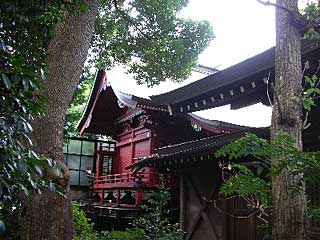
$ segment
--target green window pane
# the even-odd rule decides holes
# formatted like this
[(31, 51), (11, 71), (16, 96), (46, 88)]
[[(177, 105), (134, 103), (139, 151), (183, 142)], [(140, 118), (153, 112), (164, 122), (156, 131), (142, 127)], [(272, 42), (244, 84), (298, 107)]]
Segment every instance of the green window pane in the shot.
[(69, 141), (68, 152), (70, 153), (74, 153), (81, 154), (81, 141), (77, 140), (71, 140)]
[(70, 180), (70, 185), (79, 185), (79, 171), (76, 171), (70, 170), (70, 177), (69, 182)]
[(84, 141), (83, 140), (82, 153), (82, 154), (93, 155), (94, 147), (94, 142)]
[(90, 156), (82, 156), (81, 159), (81, 170), (85, 170), (89, 168), (90, 169), (92, 170), (93, 168), (93, 164), (94, 158)]
[(69, 153), (68, 158), (67, 165), (69, 169), (77, 169), (77, 171), (80, 167), (80, 156), (74, 155), (70, 155)]
[(80, 174), (80, 185), (83, 186), (88, 186), (90, 185), (88, 179), (87, 174), (85, 172), (81, 171)]

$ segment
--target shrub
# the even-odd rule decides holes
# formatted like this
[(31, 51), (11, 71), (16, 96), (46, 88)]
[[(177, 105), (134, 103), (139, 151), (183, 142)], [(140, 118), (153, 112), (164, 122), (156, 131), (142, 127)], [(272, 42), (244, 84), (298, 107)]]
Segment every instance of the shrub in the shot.
[(125, 231), (114, 231), (116, 230), (109, 232), (102, 232), (100, 236), (99, 240), (141, 240), (143, 237), (143, 230), (135, 228), (133, 229), (129, 229)]
[(73, 202), (72, 206), (73, 212), (73, 217), (75, 234), (74, 239), (77, 240), (98, 240), (99, 235), (93, 228), (94, 224), (89, 221), (91, 220), (87, 218), (83, 210), (80, 209), (77, 203)]
[(139, 229), (142, 229), (143, 233), (141, 240), (182, 240), (184, 235), (180, 229), (178, 223), (171, 223), (169, 216), (168, 216), (170, 211), (168, 207), (168, 204), (171, 198), (170, 193), (165, 187), (163, 179), (161, 177), (161, 181), (157, 191), (153, 192), (150, 197), (147, 201), (146, 205), (142, 206), (144, 208), (145, 212), (144, 216), (134, 221), (133, 226)]

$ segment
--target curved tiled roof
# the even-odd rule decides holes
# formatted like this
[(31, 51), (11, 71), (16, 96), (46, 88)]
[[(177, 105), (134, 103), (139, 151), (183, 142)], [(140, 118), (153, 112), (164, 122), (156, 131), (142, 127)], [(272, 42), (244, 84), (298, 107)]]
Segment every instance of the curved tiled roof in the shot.
[[(270, 80), (274, 81), (275, 51), (274, 47), (261, 53), (230, 67), (212, 74), (199, 80), (182, 87), (169, 92), (158, 95), (150, 96), (151, 100), (155, 103), (170, 105), (173, 113), (192, 112), (212, 108), (223, 105), (232, 104), (235, 108), (260, 102), (267, 104), (266, 97), (266, 90), (268, 87), (266, 84), (266, 78), (271, 76)], [(320, 41), (302, 40), (302, 57), (303, 61), (307, 61), (310, 57), (316, 59), (316, 68), (320, 49)], [(239, 104), (239, 99), (244, 103)]]
[(183, 163), (187, 158), (199, 156), (201, 160), (201, 156), (206, 155), (210, 152), (222, 146), (230, 143), (244, 136), (248, 133), (254, 133), (261, 137), (265, 138), (269, 138), (269, 128), (246, 128), (241, 130), (233, 132), (209, 137), (196, 140), (189, 141), (156, 149), (155, 154), (150, 155), (142, 158), (137, 159), (138, 161), (128, 166), (127, 168), (133, 168), (137, 167), (140, 168), (152, 166), (154, 167), (158, 167), (166, 162), (176, 162), (178, 161)]
[[(111, 124), (115, 122), (122, 122), (134, 117), (147, 111), (153, 111), (167, 113), (169, 118), (170, 112), (168, 106), (161, 104), (155, 104), (152, 100), (143, 98), (130, 94), (124, 93), (116, 89), (112, 88), (112, 86), (107, 84), (107, 77), (105, 71), (101, 70), (96, 74), (96, 79), (87, 104), (85, 111), (81, 120), (79, 123), (78, 128), (81, 134), (86, 133), (105, 134), (109, 132), (108, 129), (99, 130), (99, 123), (102, 129), (102, 121), (109, 121), (109, 128), (111, 128)], [(179, 117), (183, 118), (210, 132), (217, 134), (235, 131), (245, 128), (244, 127), (220, 121), (204, 119), (191, 113), (187, 114), (179, 114)], [(133, 109), (124, 115), (124, 111), (120, 109), (124, 107), (131, 109)], [(107, 128), (107, 126), (103, 126), (103, 128)], [(111, 111), (114, 114), (110, 114)]]

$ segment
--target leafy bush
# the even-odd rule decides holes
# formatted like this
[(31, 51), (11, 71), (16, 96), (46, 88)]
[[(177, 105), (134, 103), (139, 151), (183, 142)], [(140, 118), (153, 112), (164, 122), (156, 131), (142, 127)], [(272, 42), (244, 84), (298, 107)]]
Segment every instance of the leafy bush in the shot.
[(170, 192), (165, 187), (164, 182), (162, 179), (158, 189), (159, 190), (152, 193), (147, 201), (146, 205), (141, 206), (145, 211), (144, 216), (134, 221), (132, 225), (133, 227), (124, 231), (107, 231), (100, 233), (96, 232), (93, 228), (93, 225), (76, 203), (73, 203), (73, 212), (75, 232), (75, 240), (183, 240), (184, 234), (179, 228), (178, 223), (171, 223), (169, 216), (168, 217), (170, 211), (168, 205), (170, 198)]
[(115, 231), (115, 230), (110, 232), (106, 231), (107, 232), (102, 232), (99, 237), (99, 240), (138, 240), (142, 239), (143, 235), (143, 230), (135, 228), (133, 229), (129, 229), (125, 231)]
[(81, 210), (77, 204), (78, 203), (73, 202), (72, 207), (73, 211), (73, 215), (74, 225), (75, 235), (74, 239), (77, 240), (98, 240), (99, 238), (98, 234), (93, 228), (94, 224), (89, 221), (91, 220), (87, 218), (83, 210)]
[(150, 197), (147, 201), (146, 205), (142, 206), (142, 207), (146, 212), (144, 216), (134, 221), (133, 226), (139, 229), (142, 229), (143, 233), (141, 240), (182, 240), (184, 234), (179, 228), (178, 223), (171, 223), (168, 215), (170, 210), (169, 209), (168, 204), (170, 200), (170, 193), (165, 187), (163, 179), (161, 179), (160, 184), (157, 191), (153, 192)]
[(86, 216), (83, 210), (80, 209), (77, 203), (73, 202), (72, 206), (73, 212), (74, 225), (75, 233), (74, 239), (77, 240), (138, 240), (142, 239), (143, 230), (135, 228), (133, 229), (129, 229), (125, 231), (105, 231), (100, 233), (94, 230), (94, 225)]
[[(290, 136), (284, 134), (275, 136), (271, 144), (265, 140), (259, 138), (253, 134), (247, 134), (247, 135), (232, 143), (224, 146), (215, 153), (216, 158), (227, 157), (231, 160), (237, 159), (248, 160), (239, 164), (231, 164), (227, 169), (223, 169), (223, 173), (229, 171), (231, 176), (227, 177), (219, 191), (226, 197), (241, 197), (247, 202), (247, 206), (256, 210), (258, 210), (256, 215), (266, 223), (270, 220), (269, 213), (272, 207), (271, 184), (271, 176), (277, 176), (283, 171), (287, 171), (291, 176), (303, 175), (308, 184), (319, 184), (320, 180), (319, 176), (320, 168), (320, 152), (304, 152), (299, 150), (295, 147), (294, 142)], [(316, 220), (320, 219), (319, 206), (314, 206), (309, 211), (309, 216)], [(301, 191), (304, 181), (301, 180), (290, 186), (290, 191)], [(281, 159), (278, 163), (271, 168), (271, 159)], [(252, 157), (257, 160), (251, 162)]]

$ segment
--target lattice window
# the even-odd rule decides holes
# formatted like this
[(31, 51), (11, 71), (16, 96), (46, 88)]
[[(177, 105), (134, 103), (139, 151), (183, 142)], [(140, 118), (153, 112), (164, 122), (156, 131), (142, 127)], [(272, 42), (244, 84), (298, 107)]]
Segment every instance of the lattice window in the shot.
[(103, 160), (102, 171), (102, 175), (107, 175), (112, 173), (112, 169), (113, 157), (112, 155), (103, 155)]

